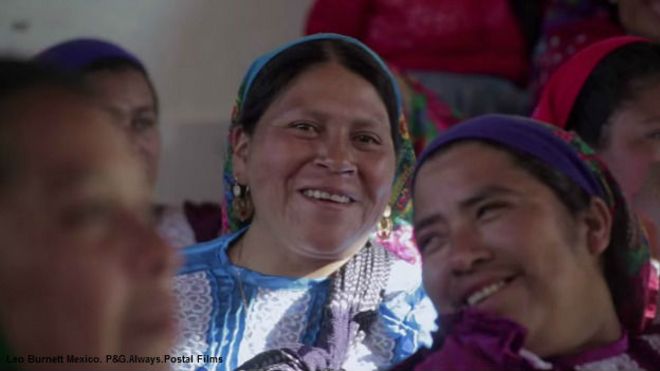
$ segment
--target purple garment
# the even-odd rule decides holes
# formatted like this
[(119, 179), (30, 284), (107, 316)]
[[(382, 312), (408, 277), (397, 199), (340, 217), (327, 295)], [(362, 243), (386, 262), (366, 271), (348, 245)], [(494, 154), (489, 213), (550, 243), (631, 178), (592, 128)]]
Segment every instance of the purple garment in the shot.
[(526, 332), (524, 328), (509, 320), (474, 310), (466, 310), (455, 315), (443, 317), (449, 335), (440, 340), (441, 345), (432, 351), (424, 350), (414, 355), (407, 361), (395, 367), (392, 371), (471, 371), (478, 370), (482, 371), (503, 370), (512, 371), (541, 370), (545, 369), (561, 371), (578, 370), (660, 370), (660, 326), (651, 327), (644, 333), (630, 339), (625, 332), (616, 342), (572, 356), (542, 359), (523, 349)]
[(102, 60), (113, 59), (124, 60), (132, 64), (137, 68), (145, 72), (146, 70), (142, 62), (134, 55), (114, 44), (103, 40), (86, 38), (84, 39), (75, 39), (57, 44), (39, 53), (33, 58), (38, 62), (50, 65), (68, 72), (79, 72), (96, 62)]
[(527, 331), (518, 325), (508, 320), (491, 316), (481, 312), (466, 310), (451, 316), (445, 316), (442, 321), (450, 335), (445, 338), (441, 349), (431, 354), (416, 366), (413, 370), (437, 370), (442, 369), (459, 371), (486, 370), (523, 370), (526, 362), (519, 354)]

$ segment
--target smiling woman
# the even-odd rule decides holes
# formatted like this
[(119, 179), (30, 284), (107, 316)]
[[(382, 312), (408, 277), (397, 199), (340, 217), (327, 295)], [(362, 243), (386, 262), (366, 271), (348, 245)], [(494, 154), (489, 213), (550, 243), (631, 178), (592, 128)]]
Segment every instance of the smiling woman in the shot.
[(660, 361), (660, 329), (648, 329), (654, 315), (658, 276), (650, 261), (648, 246), (635, 217), (631, 215), (617, 185), (591, 149), (573, 134), (527, 119), (493, 115), (467, 121), (450, 130), (431, 144), (419, 160), (414, 182), (415, 231), (423, 257), (424, 284), (446, 327), (435, 343), (433, 351), (412, 357), (400, 370), (609, 369), (655, 370)]
[[(112, 114), (115, 123), (129, 138), (132, 149), (137, 155), (153, 192), (158, 176), (158, 168), (161, 155), (161, 145), (158, 96), (145, 65), (133, 54), (119, 46), (105, 40), (83, 38), (65, 41), (52, 46), (35, 56), (36, 61), (61, 70), (82, 74), (106, 110)], [(197, 205), (186, 201), (182, 207), (167, 205), (153, 205), (152, 211), (159, 232), (168, 243), (175, 247), (181, 247), (208, 240), (218, 236), (221, 223), (219, 206), (211, 204)]]
[[(320, 34), (299, 39), (256, 60), (249, 69), (239, 93), (230, 136), (231, 150), (228, 183), (230, 235), (185, 250), (187, 261), (175, 284), (181, 303), (182, 340), (175, 353), (223, 356), (222, 370), (244, 369), (255, 370), (371, 370), (389, 367), (429, 341), (435, 313), (421, 286), (420, 267), (398, 259), (379, 244), (387, 233), (387, 217), (403, 217), (410, 208), (406, 181), (411, 172), (412, 148), (401, 121), (399, 95), (395, 82), (380, 58), (356, 40), (335, 34)], [(375, 237), (376, 224), (382, 225), (380, 238)], [(179, 367), (214, 366), (203, 363)]]

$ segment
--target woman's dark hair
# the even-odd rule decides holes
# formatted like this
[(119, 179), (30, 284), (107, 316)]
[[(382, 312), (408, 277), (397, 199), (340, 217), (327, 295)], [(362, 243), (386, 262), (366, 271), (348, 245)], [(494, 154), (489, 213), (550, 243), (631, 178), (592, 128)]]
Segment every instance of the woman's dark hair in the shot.
[(156, 111), (157, 113), (159, 110), (159, 102), (158, 95), (148, 72), (143, 66), (130, 60), (122, 58), (109, 57), (111, 58), (105, 58), (99, 59), (85, 66), (80, 72), (84, 75), (92, 74), (92, 73), (105, 71), (117, 73), (132, 69), (140, 72), (143, 76), (148, 86), (153, 98)]
[(297, 44), (281, 52), (268, 62), (257, 74), (242, 105), (240, 115), (233, 124), (241, 126), (246, 133), (250, 135), (254, 132), (257, 122), (277, 96), (282, 93), (295, 78), (313, 66), (323, 63), (333, 61), (364, 78), (373, 86), (384, 103), (387, 110), (395, 149), (398, 153), (401, 140), (398, 124), (398, 104), (393, 83), (388, 74), (372, 56), (365, 49), (346, 41), (334, 39), (322, 39)]
[(79, 76), (64, 73), (46, 66), (33, 62), (19, 59), (0, 56), (0, 188), (4, 188), (15, 176), (20, 166), (16, 154), (15, 142), (13, 137), (14, 133), (11, 121), (11, 105), (6, 102), (18, 94), (33, 89), (56, 89), (79, 96), (85, 99), (91, 99), (92, 93), (84, 84)]
[(85, 85), (80, 76), (68, 73), (31, 61), (16, 58), (0, 56), (0, 103), (25, 90), (36, 88), (47, 88), (51, 87), (65, 90), (69, 92), (84, 96), (92, 94), (90, 89)]
[(640, 91), (656, 84), (660, 83), (660, 45), (646, 42), (640, 42), (626, 45), (614, 51), (599, 62), (584, 84), (573, 106), (567, 125), (567, 129), (576, 131), (586, 142), (594, 148), (601, 149), (607, 146), (609, 139), (607, 130), (611, 116), (620, 108), (627, 103), (637, 98)]

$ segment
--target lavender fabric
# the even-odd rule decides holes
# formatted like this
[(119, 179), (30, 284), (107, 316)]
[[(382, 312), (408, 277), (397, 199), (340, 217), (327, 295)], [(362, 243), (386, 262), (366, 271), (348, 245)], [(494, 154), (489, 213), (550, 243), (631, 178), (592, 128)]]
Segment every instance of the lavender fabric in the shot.
[(98, 61), (108, 59), (115, 59), (124, 60), (134, 65), (143, 71), (146, 71), (144, 65), (137, 57), (115, 44), (104, 40), (88, 38), (80, 38), (67, 41), (57, 44), (37, 54), (34, 58), (38, 62), (50, 65), (56, 68), (69, 72), (80, 72), (92, 64)]
[(449, 129), (427, 147), (418, 160), (413, 179), (413, 190), (418, 169), (440, 149), (451, 143), (463, 140), (483, 140), (501, 144), (507, 147), (532, 156), (566, 175), (590, 195), (608, 199), (606, 193), (593, 173), (579, 157), (577, 152), (570, 145), (554, 134), (552, 129), (539, 122), (527, 118), (504, 115), (493, 114), (478, 117), (464, 122)]

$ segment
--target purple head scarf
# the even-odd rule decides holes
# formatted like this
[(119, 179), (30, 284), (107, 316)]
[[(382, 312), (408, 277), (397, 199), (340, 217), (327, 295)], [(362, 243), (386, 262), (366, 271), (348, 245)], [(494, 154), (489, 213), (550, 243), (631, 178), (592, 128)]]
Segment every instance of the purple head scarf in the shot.
[(582, 160), (579, 153), (554, 130), (543, 124), (521, 117), (494, 114), (484, 116), (463, 122), (445, 133), (427, 147), (418, 160), (414, 180), (420, 167), (434, 154), (439, 150), (449, 144), (461, 140), (480, 140), (497, 143), (520, 153), (532, 156), (554, 169), (558, 170), (568, 177), (590, 195), (607, 199), (608, 195), (589, 165)]
[(105, 40), (89, 38), (81, 38), (66, 41), (59, 43), (48, 48), (35, 55), (33, 59), (40, 64), (46, 65), (66, 73), (81, 74), (95, 70), (95, 64), (110, 61), (116, 61), (123, 62), (141, 72), (144, 77), (153, 97), (156, 109), (158, 112), (159, 102), (158, 95), (154, 85), (145, 66), (135, 55), (115, 44)]
[(82, 38), (61, 42), (37, 54), (34, 58), (38, 62), (50, 65), (56, 68), (69, 72), (81, 72), (95, 63), (104, 60), (123, 60), (144, 72), (146, 72), (144, 65), (136, 56), (115, 44), (104, 40), (87, 38)]

